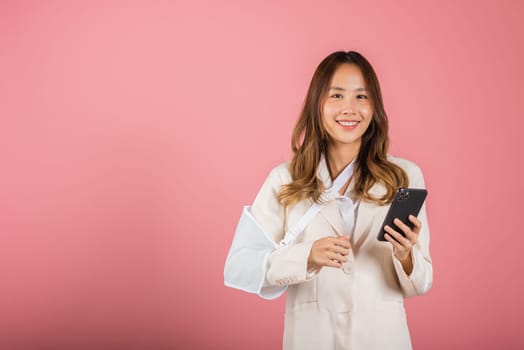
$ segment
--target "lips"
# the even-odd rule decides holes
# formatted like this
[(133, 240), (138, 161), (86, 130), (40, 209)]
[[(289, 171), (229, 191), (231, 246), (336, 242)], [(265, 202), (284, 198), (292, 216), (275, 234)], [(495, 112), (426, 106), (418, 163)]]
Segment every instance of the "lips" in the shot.
[(337, 120), (336, 122), (341, 125), (345, 127), (354, 127), (358, 125), (359, 121), (353, 120)]

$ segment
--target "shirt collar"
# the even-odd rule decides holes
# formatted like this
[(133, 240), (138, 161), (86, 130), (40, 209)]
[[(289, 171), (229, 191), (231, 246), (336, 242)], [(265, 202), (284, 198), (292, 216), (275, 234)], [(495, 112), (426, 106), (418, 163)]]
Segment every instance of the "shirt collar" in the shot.
[[(324, 153), (322, 153), (320, 159), (317, 169), (317, 177), (321, 180), (323, 184), (325, 189), (328, 189), (332, 187), (333, 181), (330, 174), (326, 158)], [(348, 187), (346, 190), (345, 195), (349, 194), (353, 188), (354, 184), (353, 178), (352, 178)], [(337, 197), (342, 197), (337, 193), (336, 198)]]

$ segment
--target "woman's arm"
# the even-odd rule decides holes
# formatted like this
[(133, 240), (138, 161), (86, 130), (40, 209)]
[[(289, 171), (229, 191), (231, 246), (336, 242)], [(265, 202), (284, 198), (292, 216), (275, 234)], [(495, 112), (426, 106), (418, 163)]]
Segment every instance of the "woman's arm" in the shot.
[[(394, 265), (404, 296), (407, 297), (426, 294), (431, 288), (433, 280), (433, 275), (432, 262), (429, 250), (430, 236), (425, 203), (422, 207), (417, 219), (413, 220), (415, 224), (414, 230), (410, 231), (406, 225), (397, 225), (411, 232), (406, 232), (407, 236), (405, 240), (409, 241), (411, 234), (416, 233), (415, 239), (411, 239), (411, 242), (415, 242), (406, 254), (397, 254), (402, 248), (399, 244), (396, 255), (394, 250), (392, 258)], [(419, 167), (412, 163), (408, 172), (410, 180), (410, 188), (425, 188), (425, 186), (422, 172)], [(395, 237), (394, 231), (389, 232)], [(395, 245), (396, 241), (391, 243)]]
[[(277, 248), (268, 258), (264, 287), (279, 286), (303, 282), (312, 279), (316, 271), (308, 271), (307, 267), (308, 263), (308, 259), (313, 242), (300, 242)], [(287, 179), (282, 179), (286, 174), (280, 174), (287, 171), (283, 167), (286, 165), (282, 165), (272, 170), (255, 199), (251, 208), (251, 213), (267, 235), (277, 244), (284, 238), (284, 208), (278, 201), (278, 194), (281, 186)]]

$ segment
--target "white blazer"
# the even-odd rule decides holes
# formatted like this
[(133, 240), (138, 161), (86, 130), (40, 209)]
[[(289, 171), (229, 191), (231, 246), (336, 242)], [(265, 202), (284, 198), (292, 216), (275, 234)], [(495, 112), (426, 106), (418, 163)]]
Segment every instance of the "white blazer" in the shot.
[[(336, 201), (331, 201), (317, 214), (294, 244), (277, 248), (268, 258), (265, 287), (287, 285), (283, 344), (284, 350), (331, 349), (376, 350), (382, 349), (395, 350), (412, 349), (403, 302), (405, 298), (427, 293), (432, 285), (432, 265), (429, 250), (429, 228), (424, 204), (417, 218), (423, 222), (417, 245), (413, 247), (412, 254), (414, 266), (410, 276), (406, 275), (401, 264), (394, 256), (390, 242), (377, 241), (377, 236), (389, 206), (381, 206), (365, 201), (360, 201), (353, 234), (344, 231), (344, 226)], [(285, 216), (277, 197), (281, 185), (292, 181), (287, 162), (273, 169), (260, 190), (251, 208), (251, 213), (267, 234), (277, 243), (281, 241), (285, 232), (298, 221), (312, 204), (311, 200), (304, 200), (289, 208)], [(341, 269), (325, 267), (315, 274), (307, 273), (307, 260), (314, 240), (328, 236), (339, 236), (350, 234), (352, 247), (346, 272)], [(389, 156), (388, 159), (403, 168), (409, 176), (409, 188), (424, 188), (423, 175), (418, 166), (405, 159)], [(329, 182), (329, 172), (325, 164), (320, 163), (317, 174), (324, 182)], [(370, 191), (374, 195), (385, 194), (385, 188), (377, 183)], [(350, 183), (346, 192), (350, 192), (354, 184)]]

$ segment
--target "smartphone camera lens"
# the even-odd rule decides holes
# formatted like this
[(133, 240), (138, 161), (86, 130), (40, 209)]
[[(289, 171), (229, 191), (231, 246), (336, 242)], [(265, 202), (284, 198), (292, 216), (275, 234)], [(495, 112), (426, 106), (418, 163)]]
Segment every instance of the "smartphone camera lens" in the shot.
[(403, 201), (408, 199), (409, 197), (409, 191), (403, 190), (402, 190), (399, 192), (398, 201)]

